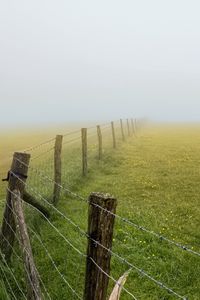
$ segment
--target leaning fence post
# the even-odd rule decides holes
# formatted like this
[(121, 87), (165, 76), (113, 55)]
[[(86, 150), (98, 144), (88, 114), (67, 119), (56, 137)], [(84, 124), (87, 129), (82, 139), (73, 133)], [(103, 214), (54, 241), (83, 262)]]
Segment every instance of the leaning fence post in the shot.
[(113, 146), (114, 150), (116, 147), (116, 139), (115, 132), (114, 123), (112, 120), (111, 125), (112, 132)]
[(41, 293), (39, 281), (38, 274), (34, 261), (30, 242), (27, 228), (22, 207), (22, 203), (21, 195), (19, 191), (20, 190), (14, 190), (11, 196), (15, 214), (15, 220), (17, 225), (17, 229), (19, 234), (19, 239), (20, 245), (23, 255), (24, 267), (26, 271), (25, 273), (27, 278), (27, 298), (31, 300), (41, 300)]
[(122, 136), (122, 140), (125, 141), (124, 129), (123, 128), (123, 123), (122, 119), (120, 119), (121, 131)]
[(112, 249), (113, 232), (116, 208), (117, 204), (117, 200), (111, 196), (107, 194), (96, 193), (92, 193), (89, 198), (88, 235), (87, 260), (86, 258), (86, 270), (85, 283), (84, 300), (105, 300), (107, 295), (107, 290), (109, 281), (110, 267), (111, 253), (107, 249)]
[(102, 139), (102, 136), (101, 129), (100, 125), (97, 125), (97, 130), (98, 142), (99, 154), (98, 152), (99, 160), (103, 159), (102, 158), (103, 154)]
[(132, 135), (130, 133), (129, 119), (127, 119), (127, 128), (128, 136)]
[(87, 174), (88, 169), (87, 156), (87, 128), (83, 128), (81, 129), (82, 141), (82, 170), (83, 176), (86, 176)]
[(23, 197), (24, 190), (28, 172), (28, 167), (30, 159), (30, 154), (24, 153), (15, 152), (13, 158), (12, 165), (7, 177), (4, 181), (8, 181), (8, 186), (6, 200), (6, 204), (4, 212), (1, 231), (0, 236), (0, 247), (2, 252), (5, 256), (6, 261), (9, 261), (11, 257), (15, 237), (16, 227), (15, 220), (13, 212), (12, 194), (11, 193), (14, 189), (18, 189)]
[(56, 205), (58, 203), (60, 195), (61, 188), (62, 172), (62, 163), (61, 159), (62, 145), (63, 136), (61, 135), (57, 135), (56, 138), (55, 142), (54, 159), (54, 186), (53, 199), (53, 203)]

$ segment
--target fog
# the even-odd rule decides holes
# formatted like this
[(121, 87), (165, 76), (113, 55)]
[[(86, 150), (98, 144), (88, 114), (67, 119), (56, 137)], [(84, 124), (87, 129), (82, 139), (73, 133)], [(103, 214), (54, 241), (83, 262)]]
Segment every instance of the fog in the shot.
[(200, 103), (200, 20), (199, 16), (200, 6), (199, 1), (189, 0), (170, 0), (166, 1), (156, 0), (125, 1), (109, 0), (101, 0), (69, 1), (65, 0), (31, 1), (6, 1), (0, 0), (0, 122), (1, 126), (21, 124), (33, 124), (60, 123), (72, 121), (83, 121), (106, 120), (131, 117), (146, 117), (158, 121), (199, 121)]

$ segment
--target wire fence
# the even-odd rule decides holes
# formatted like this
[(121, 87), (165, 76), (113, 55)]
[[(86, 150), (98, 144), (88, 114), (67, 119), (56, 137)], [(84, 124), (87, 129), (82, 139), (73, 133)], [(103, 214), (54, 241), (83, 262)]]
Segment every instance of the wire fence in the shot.
[[(190, 299), (184, 293), (181, 287), (177, 291), (174, 287), (173, 280), (166, 276), (157, 274), (156, 266), (152, 267), (152, 263), (141, 264), (139, 259), (134, 256), (133, 250), (138, 247), (136, 238), (137, 230), (139, 235), (143, 234), (158, 243), (160, 247), (176, 247), (181, 252), (191, 255), (198, 259), (200, 254), (189, 247), (171, 239), (129, 219), (121, 214), (115, 213), (96, 203), (90, 201), (87, 196), (72, 191), (82, 173), (81, 134), (79, 130), (63, 134), (62, 151), (62, 183), (55, 181), (54, 138), (36, 146), (23, 151), (32, 153), (30, 164), (26, 164), (22, 160), (15, 158), (20, 165), (25, 166), (28, 170), (28, 178), (26, 182), (20, 175), (10, 171), (10, 175), (20, 183), (24, 185), (26, 191), (38, 202), (50, 212), (50, 218), (43, 213), (39, 208), (21, 199), (26, 218), (26, 222), (41, 286), (42, 294), (42, 299), (84, 299), (84, 293), (86, 266), (86, 261), (89, 260), (95, 266), (98, 278), (104, 276), (109, 280), (108, 295), (111, 294), (114, 285), (118, 285), (122, 290), (123, 299), (141, 299), (140, 292), (132, 282), (140, 282), (141, 287), (151, 289), (151, 295), (155, 295), (155, 299)], [(12, 249), (12, 268), (0, 251), (2, 263), (0, 265), (2, 276), (9, 295), (14, 299), (28, 299), (25, 281), (19, 279), (23, 273), (23, 261), (19, 247), (20, 242), (18, 234), (3, 215), (3, 219), (13, 232), (18, 245), (12, 245), (5, 236), (1, 236)], [(113, 245), (109, 248), (94, 238), (87, 230), (88, 208), (91, 205), (99, 215), (114, 217), (116, 230), (113, 237)], [(88, 149), (88, 160), (92, 165), (96, 166), (98, 159), (98, 139), (96, 127), (90, 127), (87, 135)], [(105, 252), (105, 256), (111, 258), (111, 272), (106, 271), (94, 258), (87, 255), (86, 250), (90, 241), (94, 248), (98, 248)], [(117, 121), (115, 127), (115, 137), (119, 144), (123, 141), (123, 132), (127, 139), (131, 135), (135, 137), (135, 128), (125, 120), (127, 125), (122, 133), (121, 122)], [(104, 135), (103, 142), (105, 152), (113, 147), (111, 124), (101, 125), (101, 131)], [(60, 188), (60, 199), (59, 206), (55, 206), (51, 199), (55, 185)], [(120, 285), (117, 279), (129, 270), (127, 285)], [(14, 217), (18, 218), (12, 205), (7, 201), (7, 206)], [(31, 284), (28, 271), (25, 266), (24, 272)], [(13, 190), (8, 187), (7, 194), (14, 195)], [(103, 300), (106, 298), (98, 298)]]

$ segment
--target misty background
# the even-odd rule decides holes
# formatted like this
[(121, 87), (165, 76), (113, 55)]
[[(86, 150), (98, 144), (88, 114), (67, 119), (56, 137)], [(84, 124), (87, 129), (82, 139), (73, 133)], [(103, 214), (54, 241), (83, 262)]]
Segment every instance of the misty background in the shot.
[(156, 0), (129, 1), (105, 0), (98, 1), (92, 0), (75, 0), (71, 1), (63, 0), (6, 1), (0, 0), (0, 126), (7, 126), (21, 124), (59, 123), (79, 120), (84, 121), (107, 120), (131, 117), (146, 117), (159, 121), (199, 121), (200, 103), (200, 2), (192, 0), (170, 0), (166, 1)]

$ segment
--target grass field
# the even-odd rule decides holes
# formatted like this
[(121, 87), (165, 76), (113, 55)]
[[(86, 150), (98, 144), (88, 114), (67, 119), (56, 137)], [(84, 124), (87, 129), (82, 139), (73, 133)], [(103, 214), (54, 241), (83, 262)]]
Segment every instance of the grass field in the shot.
[[(74, 192), (86, 198), (94, 191), (113, 194), (118, 200), (117, 214), (126, 218), (137, 224), (189, 247), (195, 251), (200, 252), (200, 235), (198, 229), (200, 225), (200, 212), (199, 201), (200, 187), (199, 183), (200, 175), (200, 125), (150, 125), (138, 132), (137, 138), (129, 137), (124, 144), (120, 140), (120, 132), (117, 136), (119, 141), (117, 150), (113, 150), (110, 135), (106, 130), (104, 157), (102, 161), (98, 161), (96, 141), (92, 134), (89, 143), (89, 173), (86, 179), (81, 176), (80, 141), (72, 145), (67, 143), (63, 150), (63, 184)], [(116, 218), (113, 242), (113, 251), (131, 263), (172, 289), (178, 294), (192, 300), (200, 299), (200, 283), (198, 278), (200, 271), (200, 257), (192, 254), (131, 226)], [(52, 299), (79, 299), (62, 279), (60, 274), (64, 276), (76, 293), (82, 297), (84, 283), (85, 261), (82, 256), (66, 243), (50, 225), (27, 205), (26, 210), (27, 222), (29, 227), (34, 256), (39, 273)], [(132, 269), (125, 286), (137, 299), (164, 299), (180, 299)], [(67, 192), (63, 191), (57, 208), (86, 231), (87, 227), (87, 203), (70, 196)], [(78, 250), (85, 253), (87, 241), (77, 230), (53, 210), (51, 210), (51, 222), (73, 245)], [(41, 194), (48, 199), (52, 192), (52, 183), (43, 177), (40, 178), (31, 170), (29, 185), (34, 187), (35, 195)], [(32, 162), (33, 166), (42, 170), (45, 174), (52, 175), (53, 163), (51, 152), (46, 155)], [(112, 255), (112, 263), (111, 274), (116, 280), (131, 267)], [(13, 254), (12, 265), (12, 270), (19, 280), (20, 286), (25, 289), (25, 282), (22, 265)], [(37, 140), (33, 138), (25, 139), (21, 145), (21, 137), (14, 136), (18, 149), (25, 148)], [(14, 281), (10, 278), (11, 285), (18, 299), (23, 299)], [(4, 149), (9, 152), (13, 150), (12, 142), (8, 148), (6, 139)], [(133, 299), (127, 293), (123, 291), (121, 299)], [(56, 264), (60, 273), (55, 269), (48, 255), (50, 254)], [(5, 299), (5, 287), (1, 288), (0, 299)], [(1, 196), (3, 197), (5, 189), (5, 184), (1, 184)], [(21, 255), (16, 242), (15, 251)], [(109, 292), (113, 286), (114, 282), (110, 281)], [(48, 249), (48, 253), (42, 248), (42, 243)], [(0, 209), (3, 209), (4, 201), (2, 200)]]

